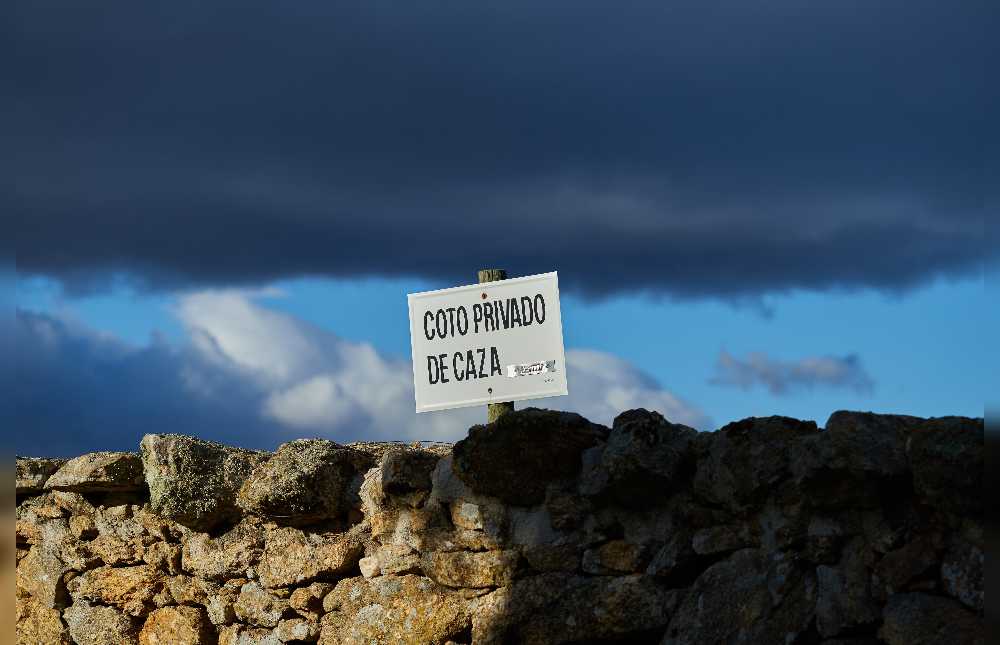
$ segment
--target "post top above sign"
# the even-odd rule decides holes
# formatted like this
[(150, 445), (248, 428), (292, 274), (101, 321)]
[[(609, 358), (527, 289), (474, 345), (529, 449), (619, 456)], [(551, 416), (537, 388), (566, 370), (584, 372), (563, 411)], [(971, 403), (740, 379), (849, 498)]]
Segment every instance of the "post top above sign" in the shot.
[(409, 294), (408, 298), (416, 410), (422, 412), (568, 394), (557, 272)]

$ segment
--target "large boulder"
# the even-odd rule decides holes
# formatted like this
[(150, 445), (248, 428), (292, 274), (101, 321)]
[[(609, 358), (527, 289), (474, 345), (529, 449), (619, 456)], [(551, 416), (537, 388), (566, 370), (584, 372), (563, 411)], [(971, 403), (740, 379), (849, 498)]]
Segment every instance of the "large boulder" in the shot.
[(496, 497), (509, 504), (521, 506), (537, 505), (544, 500), (546, 488), (550, 483), (575, 477), (581, 469), (581, 452), (607, 439), (608, 428), (590, 422), (578, 414), (528, 408), (504, 415), (492, 424), (472, 426), (467, 437), (454, 445), (452, 466), (456, 475), (475, 493)]
[(337, 517), (347, 511), (351, 504), (349, 493), (352, 481), (359, 472), (363, 474), (372, 464), (372, 457), (367, 453), (342, 446), (331, 441), (319, 439), (303, 439), (285, 443), (265, 462), (256, 467), (243, 483), (238, 496), (238, 504), (246, 512), (277, 520), (287, 524), (304, 524)]
[(473, 617), (472, 642), (484, 645), (511, 643), (547, 645), (551, 644), (589, 642), (649, 642), (650, 637), (662, 632), (677, 604), (679, 591), (663, 589), (651, 576), (638, 575), (590, 578), (566, 573), (547, 573), (519, 580), (478, 600)]
[(144, 488), (143, 466), (138, 454), (127, 452), (97, 452), (80, 456), (68, 461), (46, 480), (45, 488), (51, 490), (83, 492), (113, 492), (138, 491)]
[(868, 412), (837, 411), (831, 415), (823, 432), (805, 442), (805, 449), (797, 453), (793, 463), (794, 481), (806, 501), (813, 505), (824, 507), (878, 506), (885, 499), (896, 497), (909, 486), (908, 462), (906, 454), (906, 443), (911, 431), (924, 420), (913, 416), (876, 414)]
[(585, 494), (599, 496), (623, 506), (641, 507), (667, 499), (675, 484), (687, 479), (693, 469), (693, 442), (698, 432), (687, 426), (671, 423), (658, 413), (640, 409), (625, 412), (616, 417), (599, 462), (583, 475), (581, 486)]
[(267, 454), (227, 446), (182, 435), (165, 434), (161, 435), (151, 434), (145, 436), (140, 443), (142, 462), (149, 491), (152, 509), (158, 514), (195, 530), (208, 531), (219, 525), (238, 521), (242, 514), (236, 503), (237, 494), (250, 473), (267, 459)]
[(45, 483), (51, 475), (68, 461), (63, 459), (16, 457), (15, 472), (15, 483), (16, 495), (29, 494), (42, 492)]
[(942, 643), (953, 645), (982, 645), (986, 642), (983, 622), (974, 614), (952, 599), (920, 593), (905, 593), (891, 596), (883, 610), (883, 623), (878, 633), (881, 640), (889, 645), (936, 645)]
[(984, 420), (961, 417), (943, 417), (928, 420), (912, 429), (906, 443), (906, 447), (916, 493), (930, 505), (952, 513), (979, 516), (982, 512), (983, 473), (984, 467)]
[(819, 431), (814, 422), (779, 416), (753, 417), (729, 424), (714, 433), (704, 435), (704, 455), (700, 457), (694, 481), (694, 489), (701, 498), (735, 512), (762, 502), (775, 491), (779, 484), (790, 477), (792, 463), (805, 440), (818, 435)]

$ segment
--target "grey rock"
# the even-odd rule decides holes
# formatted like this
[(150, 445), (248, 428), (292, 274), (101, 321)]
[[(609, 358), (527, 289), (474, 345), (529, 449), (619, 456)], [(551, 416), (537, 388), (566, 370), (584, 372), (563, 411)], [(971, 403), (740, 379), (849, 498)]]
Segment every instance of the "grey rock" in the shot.
[(844, 547), (843, 554), (837, 566), (817, 566), (818, 597), (816, 607), (816, 625), (821, 636), (830, 637), (874, 623), (880, 618), (880, 609), (872, 594), (870, 582), (870, 568), (872, 557), (861, 538), (855, 538)]
[(950, 544), (941, 564), (941, 575), (942, 585), (946, 593), (957, 599), (967, 606), (981, 613), (984, 609), (984, 552), (980, 547), (956, 536)]
[(636, 408), (618, 415), (597, 464), (582, 475), (581, 492), (627, 507), (645, 507), (667, 499), (676, 483), (686, 480), (693, 470), (693, 441), (698, 431), (686, 426), (671, 423), (658, 413)]
[(150, 502), (154, 512), (195, 530), (206, 531), (225, 523), (234, 523), (242, 516), (236, 502), (237, 494), (250, 473), (267, 459), (267, 454), (227, 446), (182, 435), (151, 435), (144, 436), (140, 445), (145, 477), (150, 493)]
[(699, 555), (710, 555), (739, 550), (753, 545), (747, 530), (743, 525), (720, 525), (697, 530), (692, 537), (692, 550)]
[(372, 463), (371, 455), (323, 439), (302, 439), (283, 444), (267, 461), (257, 466), (243, 483), (238, 496), (238, 504), (246, 512), (277, 520), (289, 524), (304, 524), (337, 517), (349, 509), (349, 493), (353, 479), (359, 472), (363, 473)]
[(729, 424), (716, 432), (705, 436), (709, 443), (702, 448), (707, 451), (699, 460), (694, 480), (694, 490), (703, 499), (737, 512), (761, 503), (773, 492), (785, 492), (778, 485), (790, 477), (791, 464), (795, 461), (805, 439), (819, 435), (815, 422), (806, 422), (781, 416), (753, 417)]
[(142, 462), (137, 454), (126, 452), (97, 452), (83, 455), (70, 460), (64, 464), (46, 480), (45, 488), (51, 490), (82, 492), (118, 492), (143, 490), (144, 482)]
[(905, 446), (910, 431), (924, 421), (920, 418), (901, 415), (883, 415), (864, 412), (837, 411), (827, 421), (825, 431), (804, 443), (805, 450), (798, 453), (793, 461), (794, 482), (805, 500), (811, 505), (832, 508), (856, 506), (878, 506), (882, 498), (897, 497), (898, 490), (907, 486), (908, 463)]
[(492, 424), (473, 426), (466, 438), (455, 444), (452, 466), (456, 475), (476, 493), (496, 497), (511, 505), (530, 506), (543, 502), (547, 485), (553, 482), (572, 479), (580, 472), (581, 453), (607, 438), (608, 428), (591, 423), (578, 414), (528, 408), (507, 414)]
[(942, 548), (937, 536), (929, 535), (922, 535), (914, 540), (897, 549), (885, 554), (875, 567), (875, 575), (880, 584), (884, 587), (887, 594), (905, 590), (908, 583), (919, 576), (932, 571), (940, 561), (940, 553)]
[(68, 461), (64, 459), (16, 457), (15, 464), (15, 487), (16, 495), (38, 493), (42, 491), (45, 483), (52, 474)]
[(795, 563), (786, 558), (776, 559), (765, 553), (748, 549), (735, 553), (727, 559), (711, 566), (702, 573), (688, 591), (672, 619), (661, 643), (667, 645), (714, 643), (790, 643), (808, 628), (813, 617), (816, 594), (815, 576), (812, 571), (799, 569)]
[(943, 417), (928, 420), (913, 429), (908, 437), (906, 447), (916, 492), (932, 506), (957, 514), (978, 515), (982, 513), (984, 454), (984, 420), (961, 417)]
[(937, 645), (944, 642), (953, 645), (981, 645), (986, 643), (983, 623), (974, 614), (952, 599), (920, 593), (907, 593), (890, 596), (883, 612), (883, 623), (877, 635), (888, 645)]

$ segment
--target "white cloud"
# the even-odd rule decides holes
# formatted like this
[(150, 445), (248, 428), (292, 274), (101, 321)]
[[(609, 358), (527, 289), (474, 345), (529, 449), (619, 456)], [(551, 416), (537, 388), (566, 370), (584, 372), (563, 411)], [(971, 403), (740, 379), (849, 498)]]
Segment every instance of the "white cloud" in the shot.
[[(241, 291), (206, 291), (183, 297), (176, 311), (192, 338), (193, 346), (207, 359), (204, 364), (231, 370), (258, 384), (262, 390), (261, 414), (290, 430), (361, 439), (452, 440), (462, 437), (470, 425), (481, 422), (486, 413), (480, 407), (416, 415), (410, 361), (381, 355), (369, 344), (348, 341), (287, 314), (269, 310)], [(699, 410), (662, 388), (648, 375), (620, 358), (594, 350), (569, 350), (567, 356), (570, 397), (545, 399), (523, 404), (575, 410), (594, 421), (608, 425), (619, 412), (636, 407), (655, 409), (674, 421), (706, 429), (710, 421)]]
[[(317, 435), (342, 442), (358, 440), (456, 440), (464, 437), (470, 425), (485, 422), (485, 406), (420, 414), (415, 413), (410, 360), (381, 354), (368, 343), (352, 342), (288, 314), (268, 308), (260, 291), (222, 290), (182, 295), (173, 310), (186, 332), (175, 344), (162, 339), (137, 347), (72, 319), (16, 310), (14, 344), (16, 384), (14, 449), (22, 454), (70, 455), (97, 449), (134, 450), (144, 432), (179, 432), (236, 445), (268, 449), (292, 438)], [(658, 410), (671, 420), (707, 429), (710, 424), (701, 412), (666, 390), (632, 364), (602, 351), (576, 349), (566, 352), (570, 396), (522, 402), (517, 407), (535, 406), (577, 411), (593, 421), (609, 425), (616, 414), (635, 406)]]
[(849, 388), (863, 394), (872, 393), (874, 382), (862, 365), (859, 356), (852, 354), (841, 357), (832, 356), (808, 357), (792, 361), (783, 361), (771, 358), (762, 353), (749, 353), (745, 359), (739, 359), (722, 349), (717, 362), (715, 374), (710, 381), (715, 384), (738, 387), (748, 389), (759, 384), (767, 387), (772, 394), (781, 395), (795, 388), (810, 388), (818, 386)]
[(711, 422), (701, 410), (661, 387), (653, 378), (630, 363), (614, 355), (594, 350), (576, 349), (567, 351), (568, 377), (570, 385), (570, 395), (560, 404), (567, 409), (573, 410), (594, 421), (607, 424), (619, 413), (626, 410), (640, 407), (658, 411), (671, 421), (702, 429), (710, 429)]

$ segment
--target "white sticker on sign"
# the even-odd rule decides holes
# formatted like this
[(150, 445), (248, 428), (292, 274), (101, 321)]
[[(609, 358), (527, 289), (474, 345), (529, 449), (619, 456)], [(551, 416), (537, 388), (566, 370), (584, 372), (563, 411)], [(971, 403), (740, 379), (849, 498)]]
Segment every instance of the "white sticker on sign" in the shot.
[(507, 365), (506, 372), (508, 377), (513, 378), (523, 376), (530, 376), (542, 374), (555, 371), (555, 360), (517, 365)]
[(552, 273), (412, 294), (408, 296), (416, 411), (422, 412), (508, 401), (514, 401), (569, 394), (565, 370), (558, 367), (565, 364), (557, 274)]

